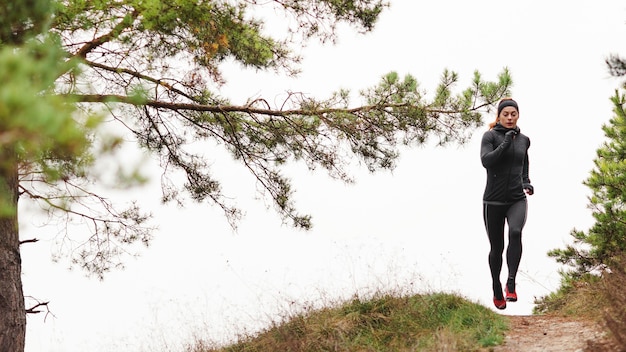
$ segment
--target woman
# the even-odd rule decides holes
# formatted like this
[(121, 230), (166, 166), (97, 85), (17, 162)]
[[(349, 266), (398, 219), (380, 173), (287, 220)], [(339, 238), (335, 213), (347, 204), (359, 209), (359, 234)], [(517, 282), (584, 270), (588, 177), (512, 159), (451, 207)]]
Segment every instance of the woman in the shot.
[[(504, 98), (498, 104), (496, 120), (489, 125), (490, 129), (483, 135), (481, 145), (481, 161), (487, 172), (487, 180), (483, 198), (483, 218), (490, 243), (489, 264), (492, 278), (493, 298), (494, 305), (499, 309), (505, 309), (507, 301), (513, 302), (517, 301), (515, 281), (522, 253), (522, 244), (521, 240), (522, 230), (526, 220), (527, 206), (526, 195), (532, 195), (534, 191), (529, 179), (527, 151), (530, 145), (530, 139), (521, 133), (517, 123), (519, 116), (518, 104), (512, 98)], [(506, 255), (508, 270), (508, 277), (503, 294), (500, 276), (503, 261), (505, 221), (508, 226), (508, 244)]]

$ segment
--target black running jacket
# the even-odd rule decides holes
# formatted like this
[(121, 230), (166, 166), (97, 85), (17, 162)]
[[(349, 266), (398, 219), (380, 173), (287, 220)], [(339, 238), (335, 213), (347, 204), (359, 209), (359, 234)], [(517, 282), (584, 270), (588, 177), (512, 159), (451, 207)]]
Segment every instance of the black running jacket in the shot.
[[(521, 134), (519, 128), (510, 129), (506, 128), (500, 124), (496, 124), (494, 128), (484, 133), (482, 138), (481, 147), (481, 161), (487, 172), (487, 180), (483, 198), (484, 203), (504, 204), (513, 202), (527, 198), (523, 188), (531, 188), (529, 177), (528, 149), (530, 146), (530, 139), (525, 135)], [(510, 131), (516, 131), (510, 143), (503, 143), (505, 139), (505, 134)]]

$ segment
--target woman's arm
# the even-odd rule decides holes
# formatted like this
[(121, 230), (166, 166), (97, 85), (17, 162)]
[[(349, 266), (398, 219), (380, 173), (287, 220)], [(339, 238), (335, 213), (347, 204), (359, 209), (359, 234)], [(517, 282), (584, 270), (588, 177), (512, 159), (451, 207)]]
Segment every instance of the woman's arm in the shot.
[[(534, 188), (531, 184), (531, 182), (529, 178), (529, 159), (527, 150), (526, 150), (523, 167), (522, 173), (522, 177), (523, 187), (526, 191), (527, 194), (530, 195), (534, 194)], [(528, 146), (530, 146), (530, 139), (528, 142)]]
[(494, 138), (493, 133), (487, 132), (483, 135), (481, 143), (481, 160), (482, 164), (485, 168), (489, 168), (496, 164), (501, 158), (504, 152), (509, 146), (516, 132), (510, 131), (505, 134), (504, 141), (494, 149), (493, 145), (494, 143)]

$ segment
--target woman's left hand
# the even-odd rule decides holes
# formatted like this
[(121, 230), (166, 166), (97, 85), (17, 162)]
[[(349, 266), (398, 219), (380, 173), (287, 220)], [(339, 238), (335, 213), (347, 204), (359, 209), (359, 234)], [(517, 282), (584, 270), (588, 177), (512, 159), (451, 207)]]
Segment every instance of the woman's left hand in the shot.
[(534, 187), (530, 184), (524, 184), (523, 186), (524, 190), (527, 195), (533, 195), (534, 193)]

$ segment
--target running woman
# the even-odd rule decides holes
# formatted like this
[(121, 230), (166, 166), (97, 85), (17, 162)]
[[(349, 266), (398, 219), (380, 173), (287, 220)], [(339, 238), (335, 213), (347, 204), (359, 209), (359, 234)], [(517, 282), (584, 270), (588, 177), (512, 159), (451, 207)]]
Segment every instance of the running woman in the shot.
[[(534, 194), (534, 189), (529, 180), (528, 150), (530, 146), (530, 139), (525, 135), (521, 134), (517, 122), (519, 118), (519, 108), (517, 102), (510, 98), (504, 98), (498, 103), (496, 120), (489, 125), (489, 130), (483, 134), (481, 145), (481, 157), (482, 165), (486, 168), (487, 178), (483, 199), (483, 216), (487, 234), (490, 242), (489, 265), (491, 273), (494, 305), (499, 309), (505, 309), (507, 302), (517, 302), (516, 286), (515, 281), (522, 253), (522, 230), (526, 221), (527, 209), (527, 203), (526, 196)], [(508, 275), (504, 295), (500, 279), (500, 275), (503, 263), (503, 256), (505, 240), (504, 236), (505, 222), (508, 226), (508, 245), (506, 253)]]

